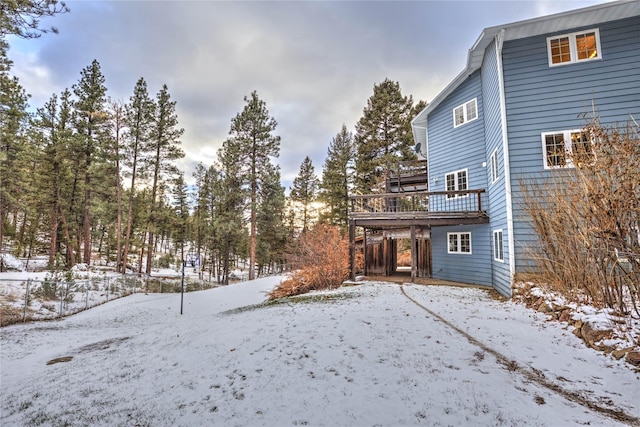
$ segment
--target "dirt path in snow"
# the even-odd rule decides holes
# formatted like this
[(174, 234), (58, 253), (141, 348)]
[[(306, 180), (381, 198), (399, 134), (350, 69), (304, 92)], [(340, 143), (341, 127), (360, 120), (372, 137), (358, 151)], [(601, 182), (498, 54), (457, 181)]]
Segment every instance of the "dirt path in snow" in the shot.
[(479, 347), (484, 351), (494, 356), (508, 371), (517, 372), (529, 380), (554, 392), (568, 400), (604, 415), (617, 421), (625, 423), (632, 426), (640, 426), (640, 418), (631, 415), (618, 408), (614, 409), (602, 406), (575, 392), (567, 390), (558, 384), (547, 380), (542, 372), (534, 368), (529, 368), (521, 365), (516, 361), (511, 359), (483, 343), (468, 333), (453, 324), (435, 312), (425, 306), (407, 294), (404, 289), (403, 285), (400, 285), (400, 289), (403, 295), (408, 299), (430, 315), (465, 337), (469, 342)]

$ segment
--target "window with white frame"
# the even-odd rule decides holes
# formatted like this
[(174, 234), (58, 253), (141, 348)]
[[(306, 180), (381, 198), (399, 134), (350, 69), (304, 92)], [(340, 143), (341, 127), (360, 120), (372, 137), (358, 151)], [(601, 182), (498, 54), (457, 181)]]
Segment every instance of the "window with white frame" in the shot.
[(502, 229), (498, 230), (493, 230), (493, 236), (494, 260), (504, 262), (504, 253), (503, 234), (503, 230)]
[(471, 254), (471, 232), (458, 232), (456, 233), (447, 233), (448, 245), (448, 253), (465, 254)]
[(477, 103), (477, 98), (475, 98), (453, 109), (454, 128), (462, 125), (478, 118)]
[(562, 131), (542, 133), (542, 139), (544, 158), (544, 166), (546, 169), (563, 167), (572, 167), (577, 163), (587, 162), (592, 156), (591, 138), (587, 133), (580, 130), (569, 130), (567, 131)]
[(498, 173), (498, 152), (497, 147), (492, 153), (490, 159), (490, 167), (491, 179), (491, 183), (493, 183), (497, 181), (499, 176)]
[[(468, 186), (467, 169), (457, 171), (445, 174), (445, 191), (460, 191), (467, 190)], [(447, 194), (447, 198), (465, 197), (469, 195), (467, 194), (458, 195), (454, 194)]]
[(597, 60), (602, 58), (598, 28), (579, 32), (549, 37), (547, 38), (548, 56), (549, 66), (555, 66), (593, 60)]

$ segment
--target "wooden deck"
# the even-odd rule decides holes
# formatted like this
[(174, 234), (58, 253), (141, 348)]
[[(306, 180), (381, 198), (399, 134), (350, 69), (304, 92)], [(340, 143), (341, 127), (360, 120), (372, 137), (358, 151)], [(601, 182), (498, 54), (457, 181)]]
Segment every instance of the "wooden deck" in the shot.
[(383, 229), (392, 228), (405, 228), (412, 225), (419, 226), (433, 226), (487, 223), (489, 219), (483, 208), (483, 199), (486, 194), (484, 189), (478, 190), (431, 192), (426, 191), (356, 195), (350, 197), (351, 205), (350, 218), (354, 226)]

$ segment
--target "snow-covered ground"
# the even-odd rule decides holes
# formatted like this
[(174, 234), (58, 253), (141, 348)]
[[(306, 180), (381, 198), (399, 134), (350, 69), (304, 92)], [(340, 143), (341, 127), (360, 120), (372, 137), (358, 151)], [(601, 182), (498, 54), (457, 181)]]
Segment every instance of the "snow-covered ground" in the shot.
[(432, 287), (367, 282), (283, 304), (259, 305), (281, 278), (273, 277), (184, 295), (184, 315), (180, 315), (180, 294), (135, 294), (58, 321), (12, 325), (1, 329), (1, 426), (45, 425), (148, 426), (346, 425), (350, 426), (441, 425), (509, 425), (556, 426), (583, 425), (638, 425), (640, 421), (640, 375), (625, 364), (588, 348), (560, 323), (546, 321), (545, 316), (516, 303), (493, 300), (486, 291), (472, 288)]
[[(132, 273), (125, 276), (116, 272), (113, 267), (101, 266), (88, 268), (85, 264), (77, 264), (70, 272), (71, 283), (64, 272), (53, 273), (46, 270), (46, 258), (36, 258), (29, 261), (30, 266), (35, 267), (35, 271), (27, 271), (26, 263), (8, 254), (2, 254), (3, 261), (12, 270), (0, 273), (0, 313), (4, 316), (0, 320), (1, 326), (25, 320), (39, 320), (52, 319), (73, 314), (91, 307), (137, 292), (146, 291), (145, 280)], [(154, 269), (150, 280), (161, 279), (165, 292), (170, 292), (181, 285), (182, 272), (180, 268)], [(217, 286), (214, 277), (211, 281), (206, 273), (200, 278), (196, 268), (185, 268), (185, 286), (187, 290), (211, 288)], [(233, 272), (234, 277), (244, 277), (247, 273), (239, 270)], [(45, 296), (41, 289), (49, 283), (49, 293)], [(55, 292), (51, 291), (54, 282)]]

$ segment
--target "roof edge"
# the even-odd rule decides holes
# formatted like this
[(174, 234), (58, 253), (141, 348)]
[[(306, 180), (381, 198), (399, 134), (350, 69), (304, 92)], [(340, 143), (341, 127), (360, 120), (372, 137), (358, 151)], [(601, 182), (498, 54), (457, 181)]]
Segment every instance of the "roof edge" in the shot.
[[(529, 19), (496, 26), (488, 27), (483, 30), (473, 45), (468, 51), (466, 67), (448, 85), (412, 120), (412, 124), (423, 120), (470, 75), (481, 67), (486, 49), (501, 31), (505, 29), (505, 40), (513, 40), (553, 32), (547, 28), (540, 29), (537, 24), (544, 22), (554, 22), (556, 27), (560, 27), (570, 18), (582, 15), (588, 15), (592, 17), (604, 15), (598, 22), (606, 22), (640, 15), (640, 0), (618, 0), (592, 6)], [(612, 10), (617, 9), (618, 13), (602, 14), (608, 9)], [(566, 29), (573, 28), (565, 23)], [(584, 25), (590, 25), (590, 22), (584, 22)], [(514, 31), (518, 28), (522, 31)]]

